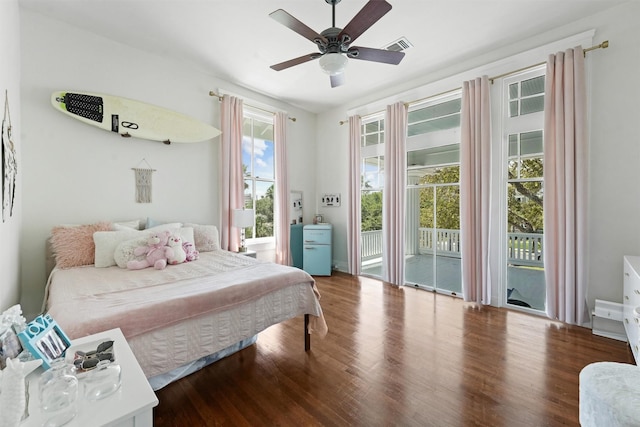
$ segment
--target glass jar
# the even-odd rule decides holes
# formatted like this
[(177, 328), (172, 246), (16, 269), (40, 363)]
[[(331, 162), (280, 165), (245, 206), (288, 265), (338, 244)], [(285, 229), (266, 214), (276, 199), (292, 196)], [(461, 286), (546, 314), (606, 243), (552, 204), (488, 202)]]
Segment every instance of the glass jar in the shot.
[(121, 384), (121, 369), (120, 365), (109, 360), (101, 360), (94, 369), (90, 371), (84, 380), (85, 386), (85, 395), (88, 400), (99, 400), (112, 394), (118, 390)]
[(59, 427), (69, 422), (76, 416), (77, 412), (78, 382), (73, 365), (66, 363), (62, 357), (52, 362), (49, 369), (40, 376), (39, 381), (40, 406), (43, 412), (45, 420), (44, 427)]

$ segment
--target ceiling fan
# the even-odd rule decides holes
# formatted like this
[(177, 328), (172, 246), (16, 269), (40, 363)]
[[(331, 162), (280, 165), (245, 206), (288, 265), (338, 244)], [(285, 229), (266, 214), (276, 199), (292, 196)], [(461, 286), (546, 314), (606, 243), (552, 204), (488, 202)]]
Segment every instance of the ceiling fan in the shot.
[(344, 70), (349, 58), (392, 64), (398, 65), (404, 56), (404, 52), (399, 52), (351, 45), (356, 39), (390, 10), (392, 6), (384, 0), (370, 0), (343, 29), (335, 27), (335, 6), (342, 0), (324, 0), (332, 6), (332, 26), (319, 34), (285, 11), (281, 9), (272, 12), (269, 16), (317, 45), (319, 52), (308, 54), (271, 66), (273, 70), (280, 71), (319, 58), (321, 68), (330, 75), (331, 87), (337, 87), (344, 83)]

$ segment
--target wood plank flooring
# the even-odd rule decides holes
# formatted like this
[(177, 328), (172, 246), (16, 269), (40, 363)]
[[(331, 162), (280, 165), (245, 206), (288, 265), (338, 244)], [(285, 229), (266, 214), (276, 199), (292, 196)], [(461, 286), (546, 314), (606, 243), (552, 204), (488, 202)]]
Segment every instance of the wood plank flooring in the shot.
[(196, 426), (514, 426), (578, 426), (579, 392), (579, 372), (587, 364), (598, 361), (634, 362), (627, 343), (592, 335), (591, 330), (567, 325), (524, 313), (490, 307), (479, 308), (456, 298), (410, 288), (397, 288), (376, 280), (336, 273), (330, 277), (316, 277), (323, 309), (330, 332), (324, 340), (312, 336), (311, 351), (304, 353), (303, 318), (299, 317), (272, 327), (260, 334), (256, 344), (170, 385), (157, 392), (159, 404), (154, 411), (155, 427)]

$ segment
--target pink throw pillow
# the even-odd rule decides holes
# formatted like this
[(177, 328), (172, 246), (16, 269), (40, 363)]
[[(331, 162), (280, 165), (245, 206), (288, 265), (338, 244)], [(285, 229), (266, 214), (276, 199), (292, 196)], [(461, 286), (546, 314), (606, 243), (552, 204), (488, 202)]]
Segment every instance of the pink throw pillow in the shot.
[(52, 233), (51, 242), (55, 256), (56, 262), (56, 267), (65, 269), (78, 266), (95, 264), (95, 246), (93, 238), (93, 234), (98, 231), (108, 231), (112, 230), (112, 224), (109, 222), (98, 222), (100, 223), (75, 226), (57, 226), (52, 229)]

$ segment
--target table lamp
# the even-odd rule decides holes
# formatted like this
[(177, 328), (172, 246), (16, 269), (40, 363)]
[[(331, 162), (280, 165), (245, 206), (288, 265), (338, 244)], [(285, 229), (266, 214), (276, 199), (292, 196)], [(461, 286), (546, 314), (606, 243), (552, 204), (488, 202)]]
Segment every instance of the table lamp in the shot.
[(242, 208), (243, 209), (233, 209), (233, 226), (237, 227), (241, 229), (241, 244), (238, 250), (240, 252), (246, 252), (247, 250), (245, 243), (245, 228), (249, 227), (253, 227), (254, 223), (254, 210)]

